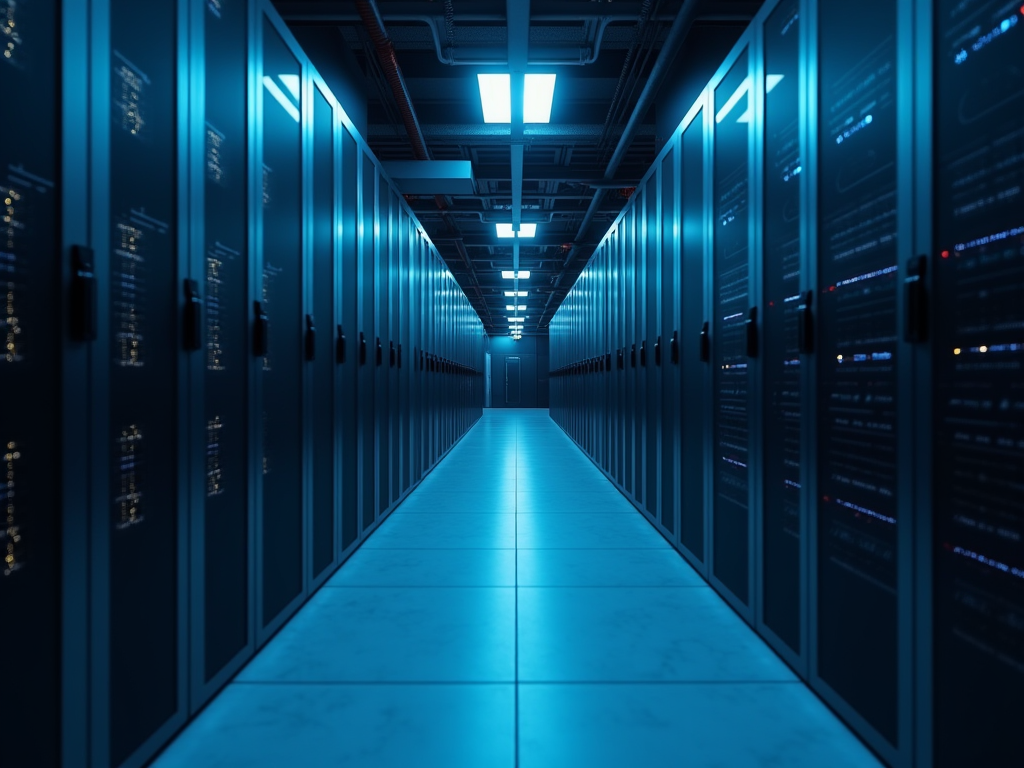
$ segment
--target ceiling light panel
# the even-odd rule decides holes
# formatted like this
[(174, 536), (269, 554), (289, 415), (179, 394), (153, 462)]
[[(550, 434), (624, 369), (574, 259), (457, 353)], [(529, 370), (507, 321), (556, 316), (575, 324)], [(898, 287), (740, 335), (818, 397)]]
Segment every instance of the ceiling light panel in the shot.
[(524, 298), (527, 297), (528, 293), (527, 291), (505, 291), (504, 294), (507, 297), (516, 297), (516, 296)]
[[(496, 223), (496, 234), (498, 238), (514, 238), (516, 233), (513, 231), (511, 223)], [(535, 237), (537, 225), (536, 223), (527, 223), (525, 222), (520, 225), (519, 238), (531, 238)]]
[(506, 74), (478, 74), (478, 83), (483, 111), (483, 118), (485, 123), (511, 123), (510, 75)]
[(550, 119), (556, 75), (552, 74), (526, 74), (524, 84), (524, 123), (549, 123)]
[(522, 270), (517, 273), (510, 270), (503, 270), (501, 273), (503, 279), (529, 279), (530, 275), (530, 271), (526, 270)]

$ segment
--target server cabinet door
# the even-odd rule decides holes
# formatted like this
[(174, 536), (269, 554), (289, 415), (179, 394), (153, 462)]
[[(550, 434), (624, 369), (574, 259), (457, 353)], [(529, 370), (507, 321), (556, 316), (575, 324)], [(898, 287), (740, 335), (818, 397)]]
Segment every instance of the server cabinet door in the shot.
[(660, 468), (660, 520), (667, 532), (675, 538), (677, 529), (680, 445), (679, 447), (680, 371), (677, 352), (679, 327), (677, 302), (680, 275), (679, 246), (680, 216), (678, 186), (679, 139), (677, 134), (670, 141), (670, 148), (662, 160), (660, 167), (660, 189), (661, 201), (659, 219), (661, 229), (660, 262), (660, 296), (661, 306), (656, 364), (660, 364), (661, 392), (659, 413), (661, 463)]
[(185, 544), (188, 475), (183, 456), (187, 431), (184, 383), (186, 360), (181, 338), (182, 284), (187, 268), (178, 228), (180, 124), (186, 111), (180, 101), (178, 61), (181, 29), (178, 4), (172, 0), (144, 4), (114, 0), (109, 5), (108, 65), (94, 73), (98, 93), (109, 93), (109, 121), (96, 136), (102, 159), (109, 159), (109, 197), (95, 201), (97, 216), (107, 213), (104, 229), (107, 289), (103, 296), (104, 343), (97, 346), (95, 389), (103, 405), (94, 413), (96, 456), (106, 456), (106, 472), (92, 474), (101, 500), (96, 509), (92, 619), (95, 647), (94, 763), (116, 765), (147, 760), (163, 732), (182, 722), (186, 706), (184, 589), (187, 551)]
[(661, 271), (661, 231), (660, 172), (656, 168), (648, 180), (645, 191), (646, 245), (644, 256), (646, 263), (646, 272), (644, 284), (646, 311), (644, 374), (646, 382), (646, 430), (644, 466), (645, 480), (644, 505), (652, 518), (661, 522), (663, 508), (659, 495), (662, 466), (660, 453), (662, 416), (661, 387), (661, 377), (657, 357), (660, 353), (660, 345), (656, 355), (655, 346), (661, 333), (660, 301), (662, 276)]
[(403, 248), (402, 235), (405, 214), (401, 207), (401, 199), (391, 190), (392, 219), (389, 257), (388, 262), (389, 287), (387, 292), (389, 321), (388, 342), (385, 348), (385, 366), (389, 381), (389, 390), (388, 410), (390, 468), (389, 481), (389, 507), (401, 496), (401, 464), (401, 414), (399, 406), (399, 372), (397, 366), (397, 356), (401, 333), (401, 303), (399, 273), (401, 254)]
[(813, 309), (813, 296), (801, 295), (801, 199), (802, 163), (800, 125), (799, 0), (783, 0), (765, 22), (763, 39), (765, 91), (762, 256), (764, 364), (764, 386), (761, 394), (763, 419), (760, 584), (762, 621), (794, 654), (801, 655), (801, 607), (802, 603), (801, 532), (802, 481), (801, 474), (801, 402), (800, 329), (804, 327), (808, 342), (812, 328), (808, 314)]
[(0, 11), (0, 89), (5, 105), (4, 139), (0, 146), (0, 282), (4, 298), (0, 320), (3, 348), (0, 354), (0, 440), (5, 472), (0, 498), (5, 515), (0, 537), (3, 556), (0, 597), (6, 615), (4, 636), (5, 694), (0, 701), (0, 719), (4, 724), (4, 763), (15, 768), (60, 764), (61, 638), (61, 500), (59, 478), (62, 437), (60, 418), (62, 329), (60, 227), (58, 204), (60, 167), (55, 149), (60, 139), (57, 1), (8, 5)]
[(269, 318), (268, 349), (263, 358), (263, 457), (258, 560), (259, 629), (265, 638), (300, 600), (304, 590), (303, 437), (303, 359), (305, 324), (303, 309), (303, 222), (301, 65), (270, 18), (262, 18), (261, 116), (262, 140), (263, 205), (259, 234), (262, 240), (262, 309)]
[(623, 284), (625, 316), (624, 329), (624, 368), (625, 372), (624, 401), (624, 442), (625, 448), (623, 485), (627, 496), (634, 496), (635, 459), (637, 442), (635, 438), (636, 426), (636, 364), (637, 360), (636, 317), (636, 290), (635, 267), (636, 252), (635, 219), (634, 210), (628, 208), (623, 215), (621, 229), (623, 244), (624, 278)]
[(756, 345), (756, 312), (749, 289), (750, 265), (750, 151), (752, 139), (752, 98), (748, 51), (743, 50), (714, 90), (713, 177), (714, 207), (712, 355), (713, 373), (713, 433), (712, 574), (742, 606), (749, 606), (751, 570), (750, 453), (749, 353), (752, 334)]
[(818, 217), (819, 355), (817, 382), (816, 567), (810, 578), (818, 590), (811, 609), (816, 611), (817, 675), (892, 745), (897, 740), (897, 525), (897, 331), (896, 166), (897, 144), (896, 95), (896, 6), (886, 0), (867, 0), (856, 5), (819, 2), (819, 213)]
[(376, 347), (374, 365), (376, 374), (375, 413), (377, 440), (377, 518), (381, 517), (390, 507), (390, 480), (391, 466), (390, 443), (390, 378), (389, 369), (390, 309), (390, 263), (394, 234), (392, 194), (386, 178), (378, 177), (378, 227), (375, 232), (376, 256), (375, 278), (376, 282), (375, 296), (377, 329), (375, 343)]
[(398, 342), (399, 412), (400, 422), (398, 440), (400, 452), (400, 472), (398, 490), (399, 497), (411, 487), (411, 430), (412, 424), (410, 398), (411, 347), (410, 343), (411, 333), (412, 296), (409, 283), (411, 250), (413, 246), (415, 236), (413, 221), (403, 208), (400, 232), (400, 259), (398, 269), (398, 285), (397, 296), (400, 309), (400, 326)]
[(360, 444), (359, 456), (361, 528), (361, 535), (373, 525), (375, 519), (376, 495), (375, 385), (376, 366), (375, 317), (375, 231), (377, 219), (377, 171), (370, 156), (360, 153), (361, 171), (359, 213), (359, 330), (357, 358), (360, 372), (358, 394), (358, 404)]
[(205, 129), (205, 154), (202, 165), (205, 311), (202, 383), (203, 402), (192, 407), (201, 412), (199, 444), (193, 443), (192, 471), (205, 478), (200, 488), (193, 488), (192, 546), (193, 712), (238, 667), (254, 648), (251, 565), (253, 511), (250, 466), (256, 455), (250, 448), (251, 394), (254, 364), (249, 336), (252, 293), (248, 205), (250, 195), (247, 142), (248, 17), (246, 5), (231, 4), (203, 14), (205, 86), (203, 122), (192, 127)]
[(709, 418), (706, 407), (710, 371), (702, 353), (702, 333), (707, 316), (704, 297), (707, 259), (705, 252), (707, 246), (705, 162), (705, 109), (700, 109), (684, 129), (681, 138), (680, 219), (681, 254), (680, 259), (680, 304), (677, 320), (680, 331), (679, 358), (682, 372), (680, 408), (680, 544), (700, 563), (706, 562), (705, 541), (710, 528), (705, 519), (705, 436)]
[(335, 451), (335, 354), (333, 329), (335, 325), (335, 241), (337, 228), (335, 221), (335, 118), (333, 105), (315, 82), (312, 86), (312, 238), (311, 311), (307, 313), (305, 333), (307, 366), (312, 366), (311, 437), (313, 455), (312, 466), (312, 503), (310, 565), (309, 575), (311, 582), (325, 573), (335, 561), (336, 456)]
[(1024, 713), (1024, 529), (1024, 203), (1024, 8), (990, 0), (968, 6), (945, 0), (936, 4), (934, 92), (935, 96), (934, 249), (928, 264), (933, 271), (933, 310), (931, 448), (932, 520), (934, 676), (933, 763), (940, 768), (964, 765), (1012, 766), (1021, 760), (1020, 726)]
[(341, 496), (342, 500), (341, 547), (347, 553), (359, 537), (360, 503), (360, 438), (359, 425), (360, 415), (359, 362), (360, 358), (359, 337), (361, 326), (359, 311), (359, 228), (360, 152), (356, 139), (347, 126), (340, 133), (340, 237), (337, 278), (341, 294), (341, 325), (336, 330), (336, 359), (340, 368), (341, 394), (337, 427), (341, 436)]

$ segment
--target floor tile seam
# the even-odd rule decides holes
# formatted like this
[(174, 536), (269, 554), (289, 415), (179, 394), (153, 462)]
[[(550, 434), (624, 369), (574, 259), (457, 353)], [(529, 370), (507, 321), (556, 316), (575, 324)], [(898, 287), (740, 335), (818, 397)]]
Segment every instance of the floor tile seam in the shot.
[(498, 685), (511, 687), (515, 685), (514, 680), (234, 680), (228, 685), (256, 686), (260, 685), (273, 686), (365, 686), (425, 686), (438, 685), (493, 686)]
[(514, 768), (520, 768), (520, 727), (519, 716), (520, 712), (519, 685), (519, 611), (518, 600), (519, 596), (518, 567), (518, 541), (519, 495), (519, 419), (515, 423), (515, 453), (514, 508), (516, 516), (514, 523), (516, 554), (514, 558), (514, 665), (513, 669), (515, 684), (513, 691), (514, 709)]
[[(520, 680), (516, 685), (525, 687), (532, 686), (553, 686), (557, 685), (572, 686), (625, 686), (629, 685), (658, 686), (686, 686), (703, 685), (726, 686), (799, 685), (806, 687), (805, 683), (800, 679), (786, 680), (764, 679), (725, 680), (715, 679), (651, 680), (639, 679), (637, 680)], [(808, 688), (809, 694), (813, 692)]]

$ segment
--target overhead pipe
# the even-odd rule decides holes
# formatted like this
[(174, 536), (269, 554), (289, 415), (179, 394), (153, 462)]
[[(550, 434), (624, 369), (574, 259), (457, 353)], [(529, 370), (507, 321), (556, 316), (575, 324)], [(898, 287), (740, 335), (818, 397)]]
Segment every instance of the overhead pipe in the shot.
[[(671, 27), (638, 100), (614, 151), (604, 174), (605, 181), (612, 181), (637, 131), (690, 29), (697, 16), (698, 0), (685, 0)], [(602, 187), (597, 189), (580, 225), (574, 246), (565, 260), (562, 271), (540, 317), (544, 317), (568, 267), (575, 258), (580, 247), (578, 242), (582, 240), (608, 189)]]

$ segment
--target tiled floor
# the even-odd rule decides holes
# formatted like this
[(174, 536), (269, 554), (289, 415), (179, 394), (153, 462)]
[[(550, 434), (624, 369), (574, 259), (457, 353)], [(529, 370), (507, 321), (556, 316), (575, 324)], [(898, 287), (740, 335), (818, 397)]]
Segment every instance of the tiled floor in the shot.
[(224, 766), (395, 768), (621, 768), (699, 767), (878, 768), (879, 763), (666, 543), (541, 410), (489, 411), (412, 495), (155, 762), (157, 768)]

